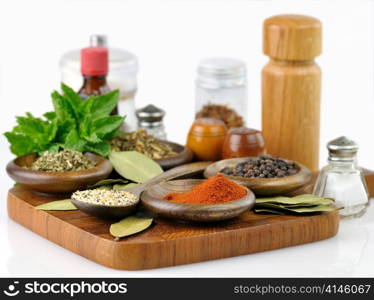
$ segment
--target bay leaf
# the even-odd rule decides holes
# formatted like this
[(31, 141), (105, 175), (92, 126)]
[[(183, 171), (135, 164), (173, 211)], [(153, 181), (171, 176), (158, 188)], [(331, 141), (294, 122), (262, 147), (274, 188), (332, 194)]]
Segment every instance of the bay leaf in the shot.
[(255, 213), (267, 213), (274, 214), (285, 215), (285, 213), (275, 210), (267, 209), (260, 208), (256, 209), (256, 208), (254, 209)]
[(287, 205), (329, 205), (333, 203), (333, 200), (329, 198), (323, 198), (318, 196), (307, 194), (305, 195), (299, 195), (291, 198), (289, 197), (278, 197), (260, 198), (256, 199), (256, 203), (273, 203)]
[(67, 199), (63, 200), (59, 200), (46, 203), (37, 206), (34, 208), (40, 210), (55, 211), (60, 211), (77, 210), (77, 209), (73, 204), (70, 199)]
[(104, 179), (88, 186), (89, 189), (93, 189), (98, 187), (110, 185), (119, 184), (125, 184), (129, 183), (129, 181), (125, 179)]
[(332, 205), (318, 205), (320, 206), (311, 207), (293, 208), (292, 211), (298, 213), (303, 213), (320, 212), (329, 212), (337, 210), (339, 210), (340, 209)]
[(163, 173), (163, 171), (159, 164), (154, 161), (146, 156), (138, 152), (134, 151), (124, 151), (122, 152), (110, 152), (109, 158), (112, 164), (114, 169), (123, 177), (137, 183), (143, 183)]
[(141, 218), (134, 216), (129, 216), (116, 223), (112, 224), (110, 227), (110, 234), (114, 236), (115, 237), (119, 238), (135, 234), (140, 232), (146, 229), (152, 224), (153, 220), (152, 218)]
[(139, 183), (130, 183), (126, 184), (117, 184), (113, 185), (113, 189), (116, 190), (128, 190), (140, 185)]
[(296, 213), (300, 214), (304, 213), (325, 212), (333, 211), (339, 209), (332, 205), (318, 205), (307, 207), (293, 207), (281, 206), (278, 204), (266, 203), (262, 203), (260, 204), (256, 204), (255, 209), (260, 209), (273, 210), (288, 213)]

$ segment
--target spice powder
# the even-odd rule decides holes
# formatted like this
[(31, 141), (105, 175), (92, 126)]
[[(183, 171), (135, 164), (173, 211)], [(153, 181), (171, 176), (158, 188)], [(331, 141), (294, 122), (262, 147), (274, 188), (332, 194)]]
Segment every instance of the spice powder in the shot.
[(164, 196), (164, 200), (181, 203), (196, 204), (206, 205), (213, 204), (218, 204), (231, 201), (237, 200), (243, 197), (247, 194), (247, 190), (243, 187), (236, 183), (226, 178), (222, 174), (218, 174), (208, 179), (201, 184), (194, 187), (189, 191), (184, 193), (170, 193)]

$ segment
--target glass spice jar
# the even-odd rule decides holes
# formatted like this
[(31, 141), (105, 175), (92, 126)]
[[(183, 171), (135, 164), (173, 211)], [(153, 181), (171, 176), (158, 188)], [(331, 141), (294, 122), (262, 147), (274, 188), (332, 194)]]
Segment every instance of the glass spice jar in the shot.
[(205, 59), (200, 62), (197, 70), (196, 89), (196, 118), (213, 118), (223, 120), (228, 128), (232, 128), (245, 126), (247, 115), (248, 102), (247, 95), (247, 87), (246, 66), (244, 62), (237, 59), (217, 57), (215, 58), (209, 58)]
[(223, 145), (222, 154), (223, 159), (243, 157), (259, 156), (265, 154), (265, 143), (261, 131), (254, 129), (242, 127), (240, 128), (236, 128), (230, 129), (226, 137)]
[(165, 111), (151, 104), (150, 104), (140, 109), (136, 110), (136, 115), (138, 122), (138, 129), (146, 129), (147, 133), (157, 138), (157, 139), (166, 140), (167, 138), (163, 121), (165, 115)]
[(227, 132), (227, 128), (224, 122), (219, 120), (207, 118), (201, 118), (195, 120), (190, 129), (187, 139), (187, 147), (192, 150), (197, 160), (206, 161), (215, 161), (221, 159), (221, 155), (223, 143)]
[(334, 198), (338, 207), (344, 207), (339, 211), (341, 216), (342, 217), (359, 217), (365, 213), (368, 202), (368, 193), (364, 176), (361, 168), (357, 167), (356, 156), (358, 149), (358, 145), (353, 141), (343, 136), (331, 141), (327, 145), (329, 152), (328, 165), (323, 168), (319, 175), (314, 188), (313, 194), (320, 196)]

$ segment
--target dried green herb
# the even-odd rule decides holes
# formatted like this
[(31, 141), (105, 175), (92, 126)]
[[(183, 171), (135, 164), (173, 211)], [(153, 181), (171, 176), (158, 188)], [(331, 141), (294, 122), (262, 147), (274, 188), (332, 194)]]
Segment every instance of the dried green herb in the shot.
[(36, 206), (35, 209), (41, 210), (52, 211), (60, 211), (77, 210), (77, 209), (73, 204), (70, 199), (67, 199), (63, 200), (59, 200), (50, 202)]
[(141, 129), (133, 132), (123, 133), (119, 135), (110, 141), (112, 151), (136, 151), (141, 153), (152, 159), (159, 159), (172, 157), (178, 154), (167, 144), (163, 142), (148, 134), (144, 129)]
[(50, 172), (57, 172), (78, 171), (87, 169), (95, 167), (96, 162), (88, 158), (81, 153), (76, 151), (67, 149), (57, 153), (45, 152), (39, 157), (35, 160), (30, 169), (37, 171)]
[(148, 228), (152, 224), (153, 220), (152, 218), (142, 218), (134, 216), (129, 216), (119, 222), (115, 223), (110, 226), (110, 234), (117, 238), (120, 238), (138, 233)]
[(146, 156), (138, 152), (134, 151), (127, 151), (123, 152), (111, 152), (109, 158), (112, 164), (114, 169), (123, 177), (137, 183), (143, 183), (163, 173), (162, 168), (155, 162)]

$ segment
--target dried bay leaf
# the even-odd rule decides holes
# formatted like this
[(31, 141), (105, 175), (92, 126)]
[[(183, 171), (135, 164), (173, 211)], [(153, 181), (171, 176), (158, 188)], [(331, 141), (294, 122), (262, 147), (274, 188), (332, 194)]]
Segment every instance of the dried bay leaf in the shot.
[(292, 211), (298, 213), (304, 213), (321, 212), (329, 212), (337, 210), (339, 210), (340, 209), (332, 205), (318, 205), (320, 206), (310, 207), (292, 208)]
[(116, 223), (112, 224), (110, 227), (110, 234), (117, 238), (119, 238), (135, 234), (140, 232), (148, 228), (152, 224), (153, 220), (152, 218), (142, 218), (134, 216), (129, 216)]
[(151, 159), (140, 153), (135, 151), (125, 151), (123, 152), (111, 152), (109, 158), (115, 170), (123, 177), (137, 183), (143, 183), (163, 173), (162, 168), (155, 162)]
[(60, 211), (77, 210), (77, 209), (73, 204), (70, 199), (67, 199), (63, 200), (59, 200), (46, 203), (37, 206), (34, 208), (40, 210), (53, 211)]
[(136, 187), (140, 185), (139, 183), (129, 183), (127, 184), (117, 184), (113, 185), (113, 189), (116, 190), (129, 190)]
[(272, 214), (285, 215), (285, 213), (275, 210), (273, 210), (266, 208), (267, 209), (261, 208), (256, 208), (254, 209), (255, 213), (265, 213), (269, 214), (268, 213)]
[(318, 196), (307, 194), (303, 195), (299, 195), (291, 198), (289, 197), (278, 197), (260, 198), (256, 199), (256, 203), (271, 203), (287, 205), (301, 205), (299, 206), (308, 205), (329, 205), (333, 203), (333, 200), (329, 198), (323, 198)]
[(97, 182), (88, 186), (89, 189), (91, 189), (103, 186), (119, 184), (125, 184), (129, 183), (129, 181), (125, 179), (105, 179)]

